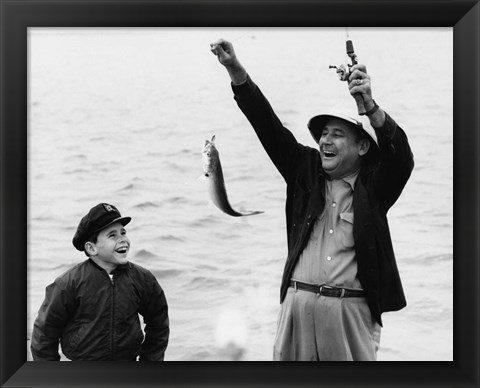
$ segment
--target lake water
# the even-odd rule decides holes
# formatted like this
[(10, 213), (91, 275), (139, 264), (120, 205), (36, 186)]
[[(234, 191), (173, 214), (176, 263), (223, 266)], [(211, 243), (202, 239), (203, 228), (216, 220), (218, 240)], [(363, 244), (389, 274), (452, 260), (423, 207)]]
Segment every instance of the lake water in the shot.
[[(50, 29), (32, 28), (29, 32), (28, 171), (28, 338), (46, 287), (55, 277), (86, 258), (70, 243), (80, 218), (97, 202), (111, 202), (133, 219), (127, 230), (132, 243), (131, 260), (153, 271), (166, 294), (170, 310), (171, 336), (165, 360), (271, 360), (279, 302), (279, 287), (287, 250), (284, 213), (285, 185), (232, 98), (228, 74), (209, 50), (209, 43), (221, 37), (232, 41), (242, 63), (270, 101), (279, 117), (301, 142), (315, 147), (306, 127), (309, 118), (342, 101), (353, 104), (346, 87), (327, 66), (346, 62), (344, 28), (237, 28)], [(382, 361), (453, 360), (453, 29), (350, 29), (349, 33), (361, 63), (365, 63), (371, 76), (374, 99), (406, 130), (417, 164), (401, 197), (388, 214), (394, 246), (408, 304), (404, 310), (383, 315), (384, 325), (378, 359)], [(238, 210), (263, 210), (265, 214), (237, 219), (224, 214), (210, 204), (205, 183), (199, 178), (202, 174), (201, 151), (205, 140), (215, 134), (231, 205)], [(229, 341), (238, 349), (224, 348)]]

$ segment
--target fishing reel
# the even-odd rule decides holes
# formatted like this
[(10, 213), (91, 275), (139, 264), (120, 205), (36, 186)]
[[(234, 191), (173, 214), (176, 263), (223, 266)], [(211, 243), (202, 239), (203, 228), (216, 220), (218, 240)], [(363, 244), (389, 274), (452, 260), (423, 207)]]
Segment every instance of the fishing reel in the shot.
[[(342, 64), (338, 66), (332, 65), (329, 66), (330, 69), (335, 69), (338, 76), (341, 81), (348, 81), (349, 77), (351, 73), (351, 67), (359, 63), (357, 57), (354, 51), (353, 44), (352, 40), (346, 40), (346, 51), (347, 55), (351, 60), (351, 64)], [(366, 111), (364, 105), (363, 99), (361, 95), (357, 93), (353, 95), (356, 101), (359, 115), (365, 115)]]
[(358, 64), (358, 61), (357, 56), (354, 51), (353, 44), (352, 40), (347, 40), (346, 43), (346, 51), (347, 55), (351, 60), (352, 64), (342, 64), (338, 66), (332, 65), (329, 66), (330, 69), (336, 69), (336, 72), (339, 77), (340, 81), (347, 81), (349, 77), (351, 72), (350, 70), (352, 66)]
[(330, 69), (335, 69), (340, 81), (347, 81), (350, 75), (350, 69), (351, 65), (346, 64), (342, 64), (338, 66), (332, 65), (329, 66)]

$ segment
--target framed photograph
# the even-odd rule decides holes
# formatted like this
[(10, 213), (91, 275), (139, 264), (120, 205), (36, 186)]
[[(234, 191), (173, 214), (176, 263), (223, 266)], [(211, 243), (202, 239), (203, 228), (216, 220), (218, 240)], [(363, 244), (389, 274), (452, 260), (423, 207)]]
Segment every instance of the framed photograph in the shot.
[[(478, 307), (478, 174), (480, 55), (480, 6), (477, 1), (340, 1), (270, 1), (254, 2), (160, 1), (0, 1), (1, 45), (0, 308), (0, 383), (2, 387), (137, 386), (167, 387), (174, 386), (297, 387), (306, 386), (478, 386)], [(377, 102), (403, 126), (411, 143), (416, 163), (413, 175), (388, 217), (408, 308), (383, 315), (384, 326), (377, 363), (271, 363), (279, 302), (280, 283), (287, 250), (284, 213), (285, 185), (235, 103), (227, 74), (210, 50), (210, 44), (221, 37), (232, 42), (243, 65), (300, 143), (314, 146), (305, 123), (325, 106), (343, 102), (347, 89), (329, 66), (345, 62), (345, 39), (352, 39), (361, 62), (367, 64)], [(134, 261), (152, 271), (166, 293), (170, 314), (170, 341), (164, 363), (76, 362), (33, 362), (30, 352), (32, 325), (49, 283), (84, 258), (71, 244), (79, 219), (98, 202), (112, 202), (133, 219), (128, 229)], [(214, 136), (219, 149), (230, 202), (237, 211), (261, 211), (253, 217), (230, 217), (211, 204), (202, 179), (202, 146)]]

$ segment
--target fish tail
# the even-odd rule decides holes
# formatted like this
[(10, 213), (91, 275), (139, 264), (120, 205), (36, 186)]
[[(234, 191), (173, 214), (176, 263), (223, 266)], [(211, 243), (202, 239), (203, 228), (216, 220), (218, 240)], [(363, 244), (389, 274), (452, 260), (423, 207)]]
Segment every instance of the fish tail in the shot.
[(250, 216), (255, 215), (262, 214), (265, 212), (263, 211), (246, 211), (248, 212), (243, 212), (239, 214), (242, 216)]

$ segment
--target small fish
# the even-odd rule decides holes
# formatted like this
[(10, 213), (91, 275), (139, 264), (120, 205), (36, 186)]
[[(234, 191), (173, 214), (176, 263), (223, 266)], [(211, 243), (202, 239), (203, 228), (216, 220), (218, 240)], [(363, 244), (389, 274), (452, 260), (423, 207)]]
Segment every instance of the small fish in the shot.
[(214, 143), (215, 139), (215, 134), (210, 141), (206, 139), (202, 154), (204, 174), (208, 183), (209, 194), (212, 201), (218, 208), (227, 214), (235, 217), (255, 215), (263, 213), (263, 211), (250, 211), (241, 213), (233, 209), (228, 201), (223, 174), (218, 151), (216, 148)]

